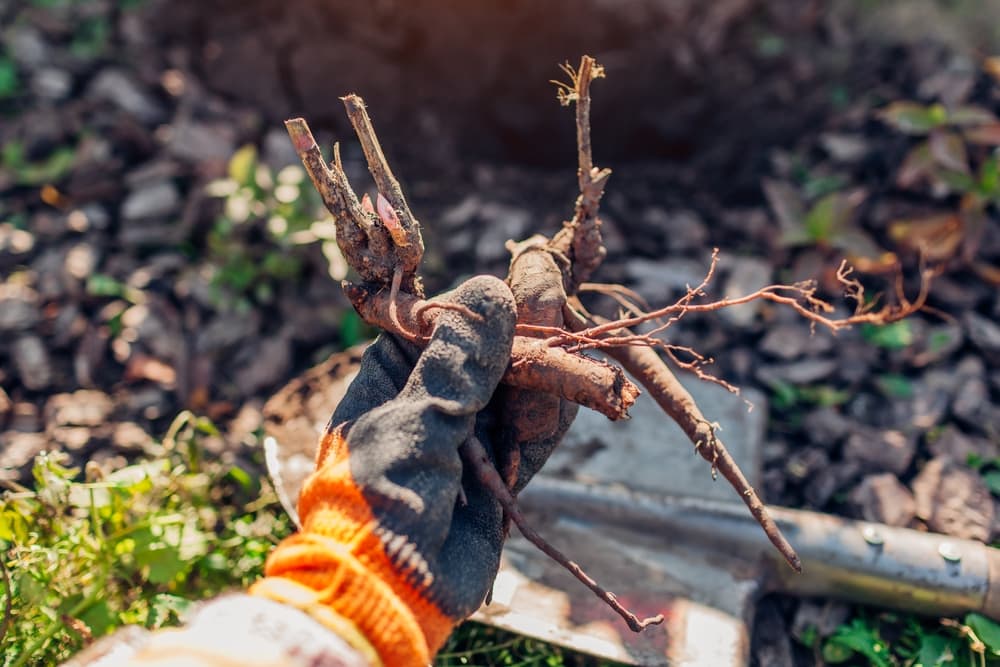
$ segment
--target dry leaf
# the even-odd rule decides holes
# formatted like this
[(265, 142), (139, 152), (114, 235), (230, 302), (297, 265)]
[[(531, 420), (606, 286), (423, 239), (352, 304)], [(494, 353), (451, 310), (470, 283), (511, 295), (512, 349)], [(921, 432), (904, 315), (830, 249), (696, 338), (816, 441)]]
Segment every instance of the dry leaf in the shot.
[(173, 367), (151, 356), (140, 354), (135, 354), (128, 361), (124, 373), (124, 380), (129, 381), (137, 381), (146, 380), (154, 382), (166, 388), (172, 388), (176, 382), (176, 372)]
[(769, 205), (777, 220), (781, 233), (780, 243), (784, 246), (793, 246), (813, 241), (808, 234), (803, 223), (806, 213), (801, 196), (793, 186), (785, 182), (768, 179), (762, 179), (762, 188)]
[(968, 105), (954, 109), (948, 113), (948, 123), (960, 127), (971, 127), (994, 123), (998, 122), (997, 117), (989, 110), (983, 107)]
[(1000, 122), (964, 129), (964, 135), (967, 141), (974, 144), (990, 146), (1000, 146)]
[(924, 142), (908, 151), (900, 167), (896, 177), (896, 183), (898, 187), (906, 189), (917, 187), (929, 179), (934, 167), (934, 159), (928, 142)]
[(984, 71), (996, 81), (1000, 84), (1000, 56), (992, 56), (984, 59), (983, 66)]
[(936, 164), (950, 170), (966, 174), (970, 172), (966, 150), (962, 137), (955, 132), (938, 130), (931, 133), (928, 143), (930, 152)]
[(882, 120), (901, 132), (908, 134), (921, 135), (927, 134), (932, 130), (948, 123), (949, 115), (945, 107), (939, 104), (927, 106), (913, 102), (903, 101), (897, 101), (880, 110), (877, 114)]
[(974, 262), (972, 265), (972, 269), (984, 280), (995, 286), (1000, 286), (1000, 267), (987, 264), (984, 262)]
[(892, 222), (889, 227), (889, 237), (902, 248), (922, 253), (929, 261), (943, 261), (955, 256), (963, 240), (965, 230), (962, 218), (954, 213), (944, 213), (921, 218), (897, 220)]
[(841, 231), (835, 239), (835, 245), (844, 252), (849, 263), (862, 273), (878, 274), (894, 271), (898, 265), (898, 259), (895, 253), (882, 249), (869, 234), (858, 228), (849, 228)]

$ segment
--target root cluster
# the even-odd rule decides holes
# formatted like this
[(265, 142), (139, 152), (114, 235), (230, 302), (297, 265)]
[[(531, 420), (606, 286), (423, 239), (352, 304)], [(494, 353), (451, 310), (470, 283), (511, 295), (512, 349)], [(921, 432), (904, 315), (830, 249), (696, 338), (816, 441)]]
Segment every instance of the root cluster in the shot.
[[(518, 306), (518, 327), (510, 362), (502, 381), (509, 387), (507, 398), (513, 443), (500, 443), (512, 450), (498, 453), (496, 468), (477, 439), (469, 439), (460, 450), (463, 462), (493, 494), (524, 536), (571, 572), (618, 613), (635, 632), (663, 620), (662, 616), (638, 619), (571, 560), (550, 545), (529, 526), (520, 511), (513, 491), (518, 477), (517, 436), (552, 431), (559, 417), (559, 400), (568, 400), (598, 411), (614, 420), (623, 419), (640, 391), (622, 370), (626, 370), (682, 429), (702, 457), (732, 485), (769, 538), (793, 569), (801, 571), (800, 560), (727, 450), (716, 429), (675, 376), (668, 363), (736, 391), (728, 383), (703, 371), (706, 360), (696, 350), (675, 346), (662, 338), (663, 332), (687, 314), (707, 312), (761, 300), (790, 307), (813, 324), (835, 331), (860, 323), (885, 324), (924, 308), (931, 271), (924, 270), (920, 293), (910, 301), (898, 283), (895, 303), (878, 309), (866, 304), (863, 288), (844, 264), (836, 275), (857, 308), (851, 316), (837, 319), (830, 316), (834, 307), (817, 297), (815, 284), (771, 285), (739, 298), (707, 301), (706, 288), (715, 275), (719, 251), (715, 251), (703, 281), (672, 304), (652, 310), (625, 287), (586, 282), (605, 256), (598, 214), (600, 201), (611, 172), (593, 165), (590, 137), (590, 84), (605, 73), (592, 57), (584, 56), (578, 68), (562, 66), (570, 81), (556, 82), (561, 103), (576, 105), (579, 193), (573, 215), (551, 239), (540, 236), (508, 245), (512, 258), (508, 280)], [(343, 99), (379, 192), (377, 208), (366, 196), (359, 201), (347, 180), (335, 145), (333, 163), (326, 163), (304, 119), (285, 122), (293, 143), (313, 182), (336, 221), (338, 242), (345, 257), (364, 282), (343, 285), (350, 300), (364, 321), (419, 344), (427, 340), (441, 311), (461, 307), (425, 300), (417, 271), (424, 249), (419, 227), (384, 157), (361, 97), (352, 94)], [(589, 291), (602, 292), (621, 305), (620, 317), (611, 321), (588, 313), (577, 294)], [(581, 353), (597, 349), (620, 365), (604, 362)], [(654, 323), (647, 333), (634, 333), (633, 327)]]

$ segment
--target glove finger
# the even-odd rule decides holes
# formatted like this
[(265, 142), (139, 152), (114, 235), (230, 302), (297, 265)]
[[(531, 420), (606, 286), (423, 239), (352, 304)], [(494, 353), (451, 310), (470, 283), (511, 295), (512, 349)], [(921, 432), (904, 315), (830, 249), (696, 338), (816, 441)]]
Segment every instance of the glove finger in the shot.
[[(463, 471), (462, 482), (466, 501), (455, 506), (449, 532), (439, 552), (438, 565), (441, 572), (447, 573), (448, 582), (438, 594), (439, 604), (453, 612), (455, 618), (464, 618), (472, 614), (482, 603), (491, 587), (499, 568), (503, 541), (502, 512), (499, 502), (479, 481), (474, 471), (466, 467)], [(476, 421), (475, 431), (478, 438), (489, 448), (489, 439), (495, 435), (489, 414), (482, 411)]]
[[(426, 565), (437, 578), (437, 560), (449, 535), (462, 477), (462, 464), (457, 449), (472, 431), (477, 413), (487, 404), (509, 362), (516, 317), (512, 294), (506, 286), (496, 278), (478, 277), (466, 282), (448, 297), (481, 316), (475, 320), (455, 311), (442, 312), (428, 345), (397, 397), (362, 415), (351, 426), (346, 438), (351, 474), (379, 523), (380, 536), (391, 558), (395, 553), (423, 561), (414, 565), (415, 573)], [(472, 525), (487, 526), (490, 513), (500, 514), (493, 503), (483, 502), (477, 496), (474, 510), (463, 510)], [(449, 587), (434, 587), (435, 595)], [(449, 616), (456, 610), (441, 607)]]

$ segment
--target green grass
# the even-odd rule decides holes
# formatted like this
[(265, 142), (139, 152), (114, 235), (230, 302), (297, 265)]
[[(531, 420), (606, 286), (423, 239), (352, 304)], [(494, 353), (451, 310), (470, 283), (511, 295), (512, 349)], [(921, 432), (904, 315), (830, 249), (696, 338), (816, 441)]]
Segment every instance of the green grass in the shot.
[(618, 664), (575, 653), (538, 640), (525, 637), (474, 622), (466, 622), (457, 628), (444, 648), (440, 651), (434, 664), (438, 667), (612, 667)]
[(11, 612), (4, 616), (0, 666), (11, 667), (54, 665), (78, 651), (89, 639), (103, 636), (126, 624), (155, 628), (173, 624), (193, 601), (203, 599), (225, 590), (246, 585), (260, 575), (265, 557), (275, 543), (290, 531), (290, 523), (267, 484), (258, 482), (259, 468), (204, 458), (199, 439), (217, 436), (213, 424), (186, 413), (177, 418), (167, 439), (150, 452), (150, 458), (104, 476), (97, 465), (88, 465), (85, 473), (70, 467), (56, 454), (39, 456), (34, 466), (34, 488), (7, 491), (0, 502), (0, 545), (7, 575), (2, 591)]
[(876, 667), (983, 667), (987, 665), (1000, 665), (1000, 625), (979, 614), (971, 613), (960, 619), (930, 619), (904, 614), (866, 609), (858, 609), (853, 617), (837, 628), (831, 636), (824, 638), (818, 636), (814, 628), (807, 628), (797, 640), (813, 650), (818, 664)]
[[(274, 544), (291, 531), (291, 524), (266, 480), (257, 454), (245, 462), (209, 458), (202, 443), (220, 436), (212, 422), (185, 412), (178, 416), (161, 443), (150, 448), (143, 460), (105, 475), (93, 462), (83, 471), (67, 466), (64, 457), (45, 453), (35, 461), (33, 488), (13, 487), (0, 497), (0, 667), (48, 667), (59, 664), (93, 640), (129, 624), (153, 629), (175, 625), (192, 604), (226, 590), (242, 588), (261, 575), (264, 560)], [(441, 666), (598, 666), (610, 665), (540, 642), (470, 622), (459, 627), (435, 663)]]

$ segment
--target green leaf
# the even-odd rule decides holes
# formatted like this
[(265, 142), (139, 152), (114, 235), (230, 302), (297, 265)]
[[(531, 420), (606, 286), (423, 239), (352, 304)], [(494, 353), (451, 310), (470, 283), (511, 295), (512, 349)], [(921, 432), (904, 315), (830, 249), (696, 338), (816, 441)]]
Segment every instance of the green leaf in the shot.
[[(259, 576), (271, 544), (289, 531), (289, 524), (269, 496), (252, 500), (252, 510), (227, 474), (233, 465), (204, 456), (200, 474), (191, 473), (185, 448), (162, 450), (156, 458), (111, 474), (96, 482), (78, 482), (80, 470), (66, 467), (58, 455), (37, 456), (35, 492), (0, 498), (0, 550), (11, 567), (12, 615), (0, 652), (6, 657), (34, 645), (28, 664), (61, 665), (82, 643), (59, 615), (71, 612), (97, 636), (124, 624), (173, 624), (190, 599), (204, 599), (224, 590), (244, 586)], [(184, 441), (197, 449), (208, 435), (197, 427), (197, 416), (184, 414)], [(67, 500), (78, 497), (84, 505), (103, 493), (107, 503), (88, 512), (73, 511)], [(217, 554), (218, 568), (211, 572), (204, 564), (206, 553)], [(197, 564), (197, 576), (185, 576)], [(174, 595), (163, 596), (165, 584)], [(0, 584), (0, 604), (5, 594)]]
[(946, 125), (949, 119), (947, 111), (941, 104), (926, 106), (914, 102), (900, 101), (891, 104), (878, 112), (879, 117), (885, 122), (899, 131), (907, 134), (920, 135), (925, 135), (935, 128)]
[(768, 383), (768, 387), (773, 391), (771, 398), (773, 405), (779, 409), (789, 409), (795, 406), (801, 398), (801, 394), (798, 388), (792, 384), (780, 379), (776, 379)]
[(274, 298), (274, 286), (268, 282), (261, 282), (256, 285), (253, 290), (253, 297), (258, 303), (267, 304), (271, 303)]
[(0, 57), (0, 99), (11, 97), (19, 91), (20, 83), (15, 63), (9, 57)]
[(954, 663), (956, 646), (954, 638), (935, 633), (923, 635), (915, 667), (943, 667)]
[(224, 554), (218, 552), (214, 552), (199, 560), (199, 567), (205, 570), (216, 572), (228, 572), (231, 568), (231, 564)]
[(979, 183), (979, 190), (982, 195), (991, 198), (996, 197), (1000, 192), (1000, 161), (995, 154), (983, 162), (980, 168)]
[(234, 290), (241, 293), (249, 289), (258, 276), (258, 268), (250, 258), (245, 256), (237, 256), (229, 260), (225, 265), (220, 268), (216, 277), (219, 284), (229, 287)]
[(802, 186), (802, 190), (803, 196), (807, 199), (812, 199), (830, 194), (843, 189), (849, 184), (848, 179), (840, 174), (833, 174), (821, 176), (809, 176)]
[(89, 295), (97, 297), (120, 297), (124, 295), (125, 291), (125, 285), (121, 282), (114, 278), (105, 274), (92, 274), (88, 279), (86, 286), (86, 290)]
[(37, 572), (25, 571), (27, 572), (11, 572), (11, 577), (17, 592), (17, 595), (23, 603), (31, 605), (39, 605), (43, 603), (49, 591), (48, 587), (35, 576), (41, 573)]
[(48, 157), (40, 161), (31, 163), (23, 163), (15, 169), (15, 176), (19, 184), (33, 186), (60, 181), (72, 168), (75, 161), (75, 149), (70, 147), (61, 147), (52, 152)]
[(4, 144), (0, 150), (0, 160), (6, 168), (14, 170), (18, 168), (24, 164), (24, 148), (22, 143), (18, 141), (11, 141)]
[(181, 618), (195, 603), (182, 597), (170, 594), (162, 593), (153, 596), (150, 605), (150, 613), (147, 619), (146, 627), (150, 629), (156, 629), (175, 622)]
[[(805, 216), (805, 225), (806, 231), (810, 238), (815, 241), (839, 245), (838, 238), (847, 238), (852, 234), (856, 236), (861, 232), (852, 226), (855, 210), (864, 198), (865, 193), (861, 190), (834, 192), (823, 197), (815, 203)], [(875, 246), (873, 241), (870, 245)]]
[(799, 389), (800, 400), (822, 407), (832, 407), (844, 404), (851, 398), (851, 393), (844, 390), (839, 390), (828, 385), (820, 385), (809, 387), (803, 387)]
[(220, 437), (221, 433), (213, 422), (208, 417), (200, 417), (195, 420), (194, 426), (200, 433), (211, 436)]
[(945, 331), (934, 331), (928, 338), (927, 347), (929, 351), (936, 353), (942, 350), (952, 342), (953, 335)]
[(243, 490), (248, 492), (254, 489), (255, 486), (253, 478), (245, 470), (238, 466), (233, 466), (226, 475), (238, 484)]
[(963, 193), (973, 191), (978, 187), (975, 180), (969, 173), (947, 169), (935, 169), (932, 174), (935, 179), (946, 186), (949, 191), (956, 193)]
[[(864, 656), (876, 667), (891, 667), (889, 649), (885, 641), (879, 637), (876, 629), (870, 627), (861, 619), (856, 618), (848, 625), (843, 625), (838, 628), (834, 635), (830, 637), (824, 647), (823, 653), (828, 662), (844, 662), (848, 658), (844, 658), (842, 648)], [(831, 660), (827, 654), (829, 649), (832, 656), (839, 659)]]
[(818, 639), (819, 635), (817, 627), (812, 624), (810, 624), (803, 628), (795, 638), (804, 646), (809, 647), (813, 647)]
[(12, 509), (4, 509), (0, 514), (0, 540), (10, 542), (23, 541), (24, 529), (24, 518), (18, 513)]
[(969, 613), (964, 620), (965, 625), (972, 629), (978, 638), (986, 645), (988, 650), (995, 655), (1000, 655), (1000, 624), (978, 613)]
[(992, 470), (982, 474), (982, 478), (989, 490), (995, 495), (1000, 496), (1000, 471)]
[(889, 373), (876, 377), (875, 381), (876, 385), (879, 389), (886, 397), (904, 399), (909, 398), (913, 396), (913, 386), (909, 379), (902, 375)]
[(838, 664), (846, 662), (854, 656), (855, 652), (849, 647), (838, 642), (830, 641), (826, 641), (822, 648), (822, 656), (824, 661), (829, 664)]
[(71, 53), (81, 59), (92, 59), (102, 54), (108, 46), (110, 37), (111, 27), (107, 19), (102, 16), (95, 16), (78, 21), (69, 49)]
[(354, 310), (348, 310), (342, 316), (340, 322), (340, 341), (343, 347), (351, 347), (357, 344), (360, 340), (360, 336), (362, 328), (362, 323), (360, 318)]
[(284, 280), (296, 277), (301, 273), (302, 267), (302, 262), (298, 257), (281, 250), (277, 250), (268, 253), (263, 259), (262, 268), (264, 272), (278, 280)]
[(828, 242), (832, 236), (837, 220), (838, 202), (836, 192), (822, 198), (810, 209), (805, 218), (805, 224), (806, 232), (812, 240), (817, 241)]
[(99, 600), (80, 614), (78, 618), (85, 623), (90, 630), (94, 637), (100, 637), (107, 634), (117, 626), (117, 620), (106, 600)]
[(774, 57), (779, 56), (785, 52), (787, 48), (786, 40), (779, 35), (771, 34), (766, 34), (758, 37), (756, 46), (758, 54), (764, 57)]
[(248, 144), (237, 150), (232, 156), (228, 165), (228, 171), (229, 177), (241, 186), (253, 186), (257, 161), (257, 152), (255, 146)]
[(155, 584), (165, 584), (169, 583), (186, 570), (188, 565), (180, 556), (180, 548), (162, 543), (157, 543), (142, 550), (136, 550), (136, 560), (140, 567), (148, 568), (148, 580)]
[(875, 325), (867, 324), (863, 325), (861, 330), (863, 338), (872, 345), (883, 348), (893, 350), (904, 349), (913, 343), (914, 337), (910, 323), (905, 319), (885, 325)]

